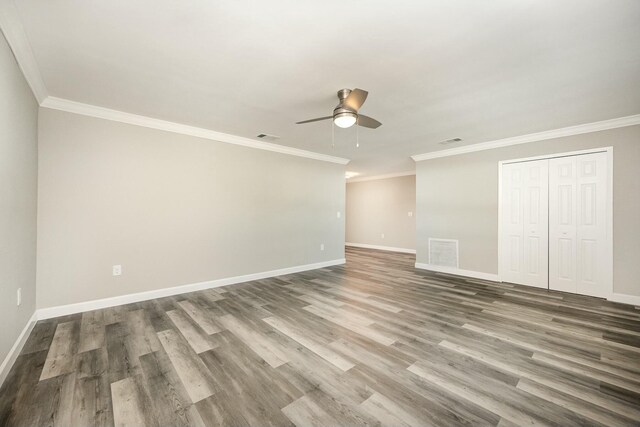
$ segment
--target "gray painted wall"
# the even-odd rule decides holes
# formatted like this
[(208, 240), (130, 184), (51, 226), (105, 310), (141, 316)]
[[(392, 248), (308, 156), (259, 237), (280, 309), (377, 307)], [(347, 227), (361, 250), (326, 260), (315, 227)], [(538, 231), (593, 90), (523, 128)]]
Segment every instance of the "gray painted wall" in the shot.
[[(346, 241), (350, 243), (356, 243), (408, 249), (415, 249), (416, 233), (416, 179), (415, 175), (367, 181), (348, 183), (346, 191), (347, 198), (346, 211)], [(414, 216), (409, 217), (407, 212), (413, 212)], [(383, 240), (382, 234), (386, 235)]]
[(614, 191), (613, 198), (614, 232), (614, 292), (639, 296), (640, 290), (640, 207), (640, 125), (525, 144), (478, 152), (417, 162), (417, 263), (428, 263), (428, 237), (459, 239), (460, 269), (497, 274), (498, 268), (498, 161), (609, 146), (614, 146)]
[[(37, 131), (38, 105), (13, 56), (4, 36), (0, 33), (0, 326), (0, 363), (4, 359), (35, 310), (36, 272), (36, 212), (37, 190)], [(22, 304), (18, 307), (16, 303), (16, 293), (18, 288), (22, 288)]]
[[(39, 123), (39, 181), (37, 306), (43, 308), (176, 286), (344, 258), (344, 214), (338, 220), (336, 212), (345, 212), (344, 166), (239, 146), (42, 108)], [(122, 264), (123, 276), (112, 277), (112, 265)]]

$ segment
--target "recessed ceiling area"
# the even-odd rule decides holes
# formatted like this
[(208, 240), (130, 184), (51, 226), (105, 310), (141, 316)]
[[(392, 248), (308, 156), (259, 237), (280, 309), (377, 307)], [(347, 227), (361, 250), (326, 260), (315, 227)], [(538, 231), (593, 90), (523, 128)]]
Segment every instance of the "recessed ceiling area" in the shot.
[[(275, 143), (353, 160), (347, 169), (363, 176), (401, 172), (414, 169), (412, 155), (640, 113), (640, 2), (636, 0), (523, 1), (497, 0), (482, 3), (475, 0), (410, 2), (366, 1), (192, 1), (142, 0), (133, 2), (24, 0), (15, 4), (49, 95), (61, 98), (255, 139), (259, 133), (280, 136)], [(355, 143), (356, 129), (335, 129), (335, 145), (332, 141), (331, 121), (296, 126), (297, 121), (330, 115), (336, 104), (336, 90), (357, 87), (370, 92), (361, 112), (384, 123), (377, 130), (358, 128), (359, 149)], [(461, 137), (462, 141), (442, 146), (439, 142)]]

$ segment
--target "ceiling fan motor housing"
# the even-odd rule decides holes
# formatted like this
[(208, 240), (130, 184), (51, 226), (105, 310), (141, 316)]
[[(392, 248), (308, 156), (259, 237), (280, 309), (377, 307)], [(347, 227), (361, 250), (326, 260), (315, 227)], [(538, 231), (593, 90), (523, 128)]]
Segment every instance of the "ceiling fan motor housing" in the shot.
[(340, 104), (347, 98), (352, 91), (353, 90), (349, 89), (345, 88), (338, 91), (337, 94), (340, 101)]
[(333, 117), (334, 119), (338, 117), (346, 116), (350, 116), (357, 117), (357, 112), (354, 110), (344, 105), (344, 101), (349, 95), (353, 91), (350, 89), (345, 89), (338, 90), (337, 94), (340, 102), (333, 111)]

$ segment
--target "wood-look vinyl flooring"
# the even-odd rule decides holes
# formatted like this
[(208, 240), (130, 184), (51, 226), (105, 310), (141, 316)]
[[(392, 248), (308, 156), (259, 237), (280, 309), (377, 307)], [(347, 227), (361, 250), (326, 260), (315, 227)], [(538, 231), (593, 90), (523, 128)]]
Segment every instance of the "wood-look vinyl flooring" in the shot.
[(348, 248), (346, 265), (311, 271), (62, 317), (38, 322), (0, 391), (0, 426), (317, 426), (358, 425), (421, 426), (640, 425), (640, 309), (594, 298), (414, 270), (414, 255)]

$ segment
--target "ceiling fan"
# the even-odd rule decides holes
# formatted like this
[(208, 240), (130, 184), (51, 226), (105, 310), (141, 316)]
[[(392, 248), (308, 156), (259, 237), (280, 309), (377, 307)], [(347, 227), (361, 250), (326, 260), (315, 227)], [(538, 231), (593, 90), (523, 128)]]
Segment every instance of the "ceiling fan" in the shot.
[(365, 127), (375, 129), (382, 125), (380, 122), (370, 117), (357, 113), (368, 96), (368, 92), (360, 89), (343, 89), (338, 91), (337, 95), (340, 101), (333, 111), (333, 115), (297, 122), (295, 124), (302, 124), (325, 120), (332, 119), (336, 125), (342, 128), (348, 128), (355, 124)]

